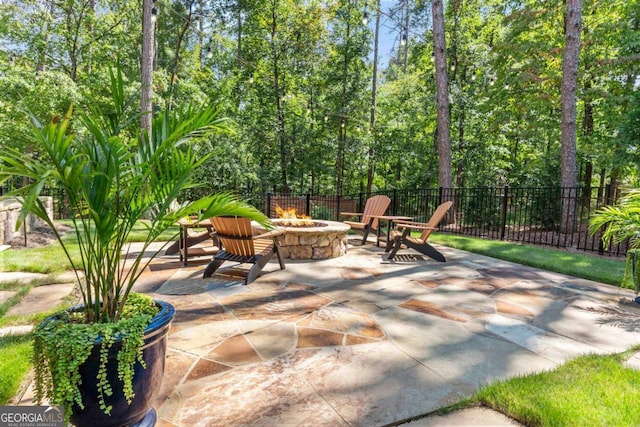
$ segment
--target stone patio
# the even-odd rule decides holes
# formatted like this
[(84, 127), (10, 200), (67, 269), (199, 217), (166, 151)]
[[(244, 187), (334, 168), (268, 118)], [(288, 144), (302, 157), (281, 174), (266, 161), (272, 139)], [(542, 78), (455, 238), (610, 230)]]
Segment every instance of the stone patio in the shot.
[[(640, 310), (631, 291), (442, 247), (448, 263), (438, 263), (406, 249), (392, 262), (386, 260), (381, 247), (350, 245), (346, 256), (323, 260), (286, 260), (286, 269), (280, 271), (276, 261), (269, 263), (260, 277), (247, 287), (236, 276), (242, 266), (224, 266), (211, 278), (201, 279), (207, 258), (195, 259), (185, 268), (176, 256), (158, 257), (136, 285), (136, 289), (173, 304), (177, 311), (170, 333), (164, 381), (155, 405), (161, 426), (371, 426), (398, 425), (469, 396), (483, 384), (499, 379), (546, 370), (580, 354), (620, 352), (640, 343)], [(516, 425), (513, 421), (497, 413), (471, 409), (443, 417), (433, 416), (407, 423), (412, 426), (457, 425)], [(627, 366), (640, 366), (635, 355)], [(28, 392), (20, 403), (31, 404)]]
[(350, 246), (347, 256), (320, 261), (287, 261), (287, 269), (280, 271), (276, 263), (269, 264), (260, 278), (247, 287), (234, 275), (235, 269), (224, 269), (209, 279), (201, 279), (203, 264), (194, 263), (183, 269), (175, 258), (159, 258), (138, 285), (140, 290), (172, 303), (177, 312), (170, 334), (166, 370), (162, 391), (156, 403), (160, 426), (373, 426), (394, 425), (458, 401), (489, 381), (546, 370), (580, 354), (619, 352), (639, 343), (640, 312), (630, 291), (447, 248), (440, 248), (449, 261), (443, 265), (408, 250), (393, 262), (386, 261), (382, 248)]

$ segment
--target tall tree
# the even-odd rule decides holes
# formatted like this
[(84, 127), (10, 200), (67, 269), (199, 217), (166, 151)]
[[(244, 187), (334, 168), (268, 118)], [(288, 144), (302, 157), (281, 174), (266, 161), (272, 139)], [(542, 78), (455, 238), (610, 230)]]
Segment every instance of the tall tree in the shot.
[(403, 55), (403, 72), (407, 72), (408, 57), (409, 47), (409, 29), (410, 15), (409, 0), (404, 0), (404, 22), (402, 26), (401, 43), (404, 44)]
[(287, 164), (290, 159), (285, 124), (285, 113), (283, 107), (283, 103), (286, 96), (280, 62), (287, 59), (282, 57), (287, 48), (287, 44), (282, 42), (280, 35), (284, 32), (279, 28), (279, 24), (283, 24), (282, 19), (279, 15), (281, 9), (278, 0), (272, 0), (270, 14), (270, 35), (269, 39), (271, 47), (271, 56), (273, 76), (273, 96), (275, 108), (275, 122), (277, 130), (277, 137), (280, 154), (280, 168), (281, 180), (280, 184), (281, 192), (286, 193), (290, 192), (290, 188), (288, 183)]
[[(375, 17), (374, 42), (373, 67), (372, 76), (372, 94), (371, 98), (370, 115), (369, 130), (374, 140), (375, 140), (376, 131), (375, 127), (376, 121), (376, 102), (378, 78), (378, 67), (379, 41), (381, 10), (380, 0), (376, 0), (375, 9), (376, 16)], [(366, 190), (367, 194), (370, 194), (372, 189), (374, 169), (374, 146), (373, 141), (370, 141), (368, 152), (367, 179)]]
[(180, 4), (180, 11), (174, 11), (175, 14), (182, 13), (182, 24), (178, 33), (175, 50), (172, 67), (171, 68), (171, 75), (169, 83), (169, 91), (167, 104), (168, 108), (171, 108), (173, 104), (174, 91), (175, 85), (178, 79), (178, 72), (180, 68), (181, 58), (181, 48), (183, 44), (186, 44), (188, 37), (188, 32), (193, 24), (194, 16), (194, 12), (193, 8), (196, 0), (189, 0), (184, 4)]
[(337, 160), (336, 183), (336, 187), (338, 195), (342, 195), (344, 183), (344, 171), (345, 149), (348, 96), (349, 76), (348, 76), (350, 56), (350, 47), (352, 42), (351, 37), (351, 23), (352, 5), (351, 0), (347, 0), (347, 5), (344, 22), (345, 26), (344, 28), (345, 32), (344, 40), (345, 46), (343, 50), (342, 61), (342, 86), (340, 100), (340, 126), (338, 129), (338, 145)]
[(563, 58), (563, 70), (561, 102), (562, 106), (562, 127), (561, 186), (570, 191), (563, 198), (561, 229), (564, 232), (572, 232), (575, 227), (577, 184), (576, 141), (577, 130), (576, 117), (576, 99), (580, 45), (582, 0), (567, 0), (567, 5), (565, 25), (565, 48)]
[(439, 186), (445, 188), (452, 188), (451, 160), (450, 121), (448, 83), (446, 59), (446, 51), (443, 0), (433, 0), (432, 4), (434, 47), (436, 86), (437, 122), (438, 152), (439, 154)]
[(152, 109), (152, 80), (154, 49), (154, 38), (155, 22), (157, 18), (157, 10), (154, 6), (154, 0), (143, 0), (142, 5), (142, 39), (141, 72), (141, 127), (150, 137), (151, 133), (151, 123), (152, 119), (151, 115)]

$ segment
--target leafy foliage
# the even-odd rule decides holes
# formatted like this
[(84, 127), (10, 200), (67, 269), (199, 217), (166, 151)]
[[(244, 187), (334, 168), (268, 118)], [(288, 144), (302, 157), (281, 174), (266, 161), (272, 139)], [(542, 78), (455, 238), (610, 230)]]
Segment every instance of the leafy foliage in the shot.
[(44, 321), (34, 331), (34, 346), (33, 361), (35, 373), (35, 395), (37, 402), (45, 399), (54, 404), (64, 406), (67, 419), (71, 414), (74, 406), (84, 408), (79, 387), (81, 380), (79, 369), (87, 360), (97, 345), (99, 356), (99, 365), (96, 383), (99, 396), (100, 408), (108, 415), (113, 408), (105, 403), (105, 397), (113, 395), (113, 389), (107, 378), (107, 365), (110, 351), (118, 343), (117, 362), (118, 378), (122, 383), (125, 397), (130, 404), (134, 396), (132, 385), (135, 364), (139, 363), (145, 368), (142, 351), (144, 331), (157, 311), (155, 304), (150, 297), (134, 293), (128, 298), (121, 319), (115, 323), (78, 323), (78, 318), (73, 311), (66, 311)]
[(604, 207), (598, 211), (596, 215), (591, 219), (590, 226), (590, 232), (595, 233), (603, 228), (602, 239), (606, 246), (612, 243), (619, 243), (629, 238), (630, 247), (640, 249), (640, 190), (632, 190), (619, 201), (617, 205)]
[[(0, 183), (17, 176), (23, 179), (25, 185), (2, 196), (16, 198), (22, 205), (18, 228), (28, 214), (33, 214), (49, 225), (77, 275), (83, 303), (77, 314), (65, 313), (47, 322), (35, 333), (37, 398), (48, 397), (54, 403), (83, 406), (77, 386), (80, 378), (79, 367), (89, 355), (97, 336), (102, 340), (97, 386), (102, 399), (102, 408), (107, 414), (110, 410), (102, 398), (112, 393), (112, 385), (106, 380), (107, 353), (122, 336), (123, 346), (118, 353), (118, 376), (124, 383), (124, 393), (128, 400), (132, 399), (133, 364), (139, 360), (143, 332), (151, 318), (145, 303), (131, 293), (132, 287), (151, 261), (164, 248), (159, 248), (149, 257), (146, 253), (152, 242), (179, 220), (191, 214), (200, 214), (200, 219), (221, 215), (247, 216), (269, 229), (271, 222), (256, 209), (228, 194), (206, 196), (196, 200), (176, 203), (184, 190), (196, 185), (193, 181), (194, 172), (206, 158), (195, 155), (189, 145), (210, 133), (225, 130), (226, 125), (213, 108), (188, 106), (154, 113), (151, 134), (138, 130), (139, 113), (132, 109), (131, 99), (125, 95), (124, 79), (120, 67), (110, 73), (112, 103), (107, 107), (91, 102), (72, 124), (72, 108), (63, 116), (54, 117), (46, 126), (33, 117), (30, 142), (34, 150), (24, 151), (9, 146), (0, 156)], [(71, 219), (75, 240), (71, 242), (59, 234), (39, 197), (44, 187), (52, 182), (64, 190), (74, 214)], [(129, 237), (139, 223), (147, 226), (147, 233), (136, 254), (130, 252)], [(79, 254), (77, 258), (71, 251), (77, 246)]]
[[(361, 22), (366, 11), (370, 19), (377, 13), (375, 2), (360, 0), (333, 2), (291, 0), (193, 1), (158, 0), (157, 53), (154, 75), (154, 105), (214, 104), (237, 124), (237, 133), (202, 137), (192, 149), (199, 154), (213, 152), (228, 161), (206, 160), (197, 177), (216, 189), (248, 194), (289, 189), (295, 192), (336, 193), (341, 180), (343, 194), (360, 191), (371, 165), (374, 191), (400, 187), (432, 187), (437, 185), (437, 164), (433, 38), (428, 1), (382, 2), (382, 42), (374, 129), (369, 126), (372, 86), (372, 27)], [(560, 178), (560, 89), (565, 11), (562, 2), (526, 0), (465, 0), (445, 3), (454, 185), (459, 187), (502, 186), (558, 186)], [(109, 67), (116, 62), (122, 66), (125, 93), (132, 94), (139, 90), (137, 38), (130, 35), (140, 33), (140, 3), (129, 0), (42, 2), (7, 0), (0, 5), (0, 81), (6, 89), (0, 96), (1, 143), (14, 147), (24, 147), (25, 124), (20, 108), (27, 104), (40, 120), (73, 104), (82, 109), (79, 93), (92, 93), (101, 107), (108, 105), (104, 82), (109, 80)], [(577, 152), (579, 165), (593, 164), (594, 176), (583, 176), (585, 186), (599, 178), (615, 186), (622, 183), (634, 184), (638, 177), (637, 119), (640, 33), (640, 0), (611, 0), (607, 2), (584, 0), (582, 40), (577, 98), (578, 126)], [(403, 33), (408, 32), (408, 59), (404, 66), (404, 47), (398, 44)], [(204, 193), (190, 188), (191, 197)]]
[(614, 206), (606, 206), (600, 209), (593, 217), (590, 222), (589, 229), (592, 235), (602, 230), (602, 241), (607, 246), (612, 243), (619, 243), (628, 239), (630, 248), (627, 252), (625, 274), (621, 284), (624, 287), (634, 288), (640, 294), (640, 267), (638, 264), (640, 257), (640, 190), (632, 190), (626, 195)]
[(12, 398), (31, 366), (30, 361), (33, 354), (33, 347), (30, 335), (9, 335), (0, 337), (0, 372), (3, 372), (0, 376), (0, 404), (4, 405)]
[[(106, 322), (117, 321), (129, 291), (150, 260), (143, 257), (144, 252), (155, 239), (179, 219), (193, 213), (207, 212), (210, 216), (215, 213), (246, 214), (262, 222), (266, 220), (262, 214), (224, 194), (202, 198), (174, 209), (174, 203), (185, 189), (193, 187), (193, 173), (207, 157), (197, 157), (189, 147), (189, 141), (202, 137), (207, 132), (223, 129), (224, 123), (212, 108), (187, 107), (158, 113), (154, 118), (152, 136), (147, 140), (140, 134), (126, 130), (138, 117), (125, 97), (122, 76), (119, 70), (112, 77), (113, 106), (106, 111), (93, 104), (88, 112), (81, 112), (78, 119), (82, 128), (70, 133), (71, 108), (64, 117), (57, 117), (44, 127), (33, 117), (32, 143), (38, 150), (35, 155), (10, 148), (0, 158), (3, 164), (0, 174), (3, 181), (17, 176), (28, 180), (29, 184), (8, 194), (19, 198), (23, 205), (22, 215), (32, 212), (56, 230), (38, 197), (47, 183), (52, 182), (63, 188), (76, 215), (72, 219), (80, 253), (81, 265), (72, 257), (67, 242), (55, 233), (75, 271), (84, 270), (86, 285), (81, 288), (88, 321)], [(148, 217), (148, 232), (141, 251), (134, 258), (132, 266), (125, 266), (121, 261), (130, 234), (139, 221)]]

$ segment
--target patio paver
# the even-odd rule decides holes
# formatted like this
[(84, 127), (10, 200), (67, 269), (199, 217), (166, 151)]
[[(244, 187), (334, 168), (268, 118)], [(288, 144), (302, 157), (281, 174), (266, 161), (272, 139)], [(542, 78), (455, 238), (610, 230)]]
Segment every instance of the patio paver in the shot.
[[(288, 261), (285, 271), (270, 263), (261, 278), (244, 287), (236, 278), (218, 275), (202, 280), (203, 264), (178, 269), (165, 281), (155, 280), (155, 285), (140, 285), (155, 297), (174, 303), (178, 312), (169, 338), (169, 355), (162, 394), (155, 404), (164, 426), (311, 425), (379, 426), (399, 423), (457, 401), (492, 380), (547, 370), (578, 354), (618, 352), (640, 343), (636, 330), (640, 322), (640, 310), (628, 303), (635, 295), (630, 291), (447, 248), (440, 248), (449, 261), (445, 265), (407, 251), (394, 262), (385, 261), (382, 248), (351, 246), (346, 257), (317, 261)], [(414, 421), (409, 425), (438, 425), (423, 421)], [(507, 417), (502, 425), (514, 425)], [(170, 261), (160, 258), (157, 265)], [(457, 421), (464, 421), (467, 411)]]
[[(547, 370), (578, 354), (619, 352), (639, 343), (640, 310), (631, 291), (447, 248), (439, 248), (449, 260), (445, 265), (404, 250), (393, 263), (385, 260), (383, 249), (371, 245), (350, 247), (347, 256), (321, 261), (287, 261), (286, 270), (279, 270), (276, 263), (270, 263), (256, 281), (245, 287), (234, 277), (218, 274), (202, 280), (205, 259), (191, 261), (184, 268), (175, 256), (157, 258), (135, 287), (175, 306), (176, 315), (170, 332), (164, 382), (154, 405), (159, 415), (158, 426), (373, 426), (396, 425), (455, 402), (493, 380)], [(474, 408), (441, 417), (433, 416), (408, 422), (410, 426), (467, 425), (481, 418), (491, 425), (518, 425), (510, 419), (482, 408)], [(639, 367), (638, 354), (628, 362), (628, 366)], [(21, 404), (31, 404), (29, 393), (25, 394)]]

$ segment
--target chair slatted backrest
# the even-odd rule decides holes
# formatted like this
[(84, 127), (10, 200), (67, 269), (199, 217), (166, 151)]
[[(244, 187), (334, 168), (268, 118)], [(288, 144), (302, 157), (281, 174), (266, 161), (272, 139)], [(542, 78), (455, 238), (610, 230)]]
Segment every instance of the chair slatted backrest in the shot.
[(212, 217), (210, 220), (218, 237), (221, 241), (224, 250), (234, 255), (245, 256), (250, 256), (255, 255), (254, 241), (252, 239), (253, 232), (250, 219), (245, 217)]
[[(430, 227), (437, 228), (439, 224), (442, 220), (450, 208), (453, 204), (453, 201), (448, 201), (439, 205), (426, 225)], [(428, 230), (423, 231), (419, 240), (426, 241), (430, 235), (434, 230)]]
[[(376, 215), (384, 215), (390, 204), (391, 200), (388, 196), (382, 195), (378, 195), (370, 198), (366, 202), (361, 221), (364, 223), (368, 223), (371, 216)], [(377, 229), (378, 227), (378, 219), (374, 217), (374, 221), (372, 223), (372, 228)]]

